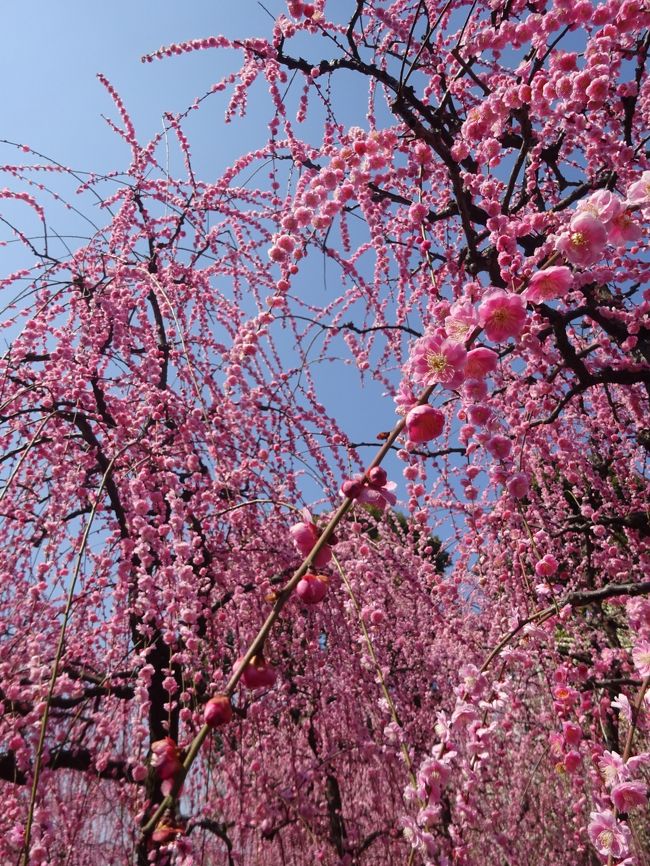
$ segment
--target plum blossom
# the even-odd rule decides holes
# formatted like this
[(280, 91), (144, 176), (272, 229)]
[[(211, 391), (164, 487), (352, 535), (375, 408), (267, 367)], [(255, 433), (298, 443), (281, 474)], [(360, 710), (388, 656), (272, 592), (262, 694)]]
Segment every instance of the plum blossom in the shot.
[(650, 203), (650, 171), (644, 171), (640, 179), (634, 182), (628, 187), (626, 199), (628, 206), (638, 206)]
[[(308, 510), (304, 508), (303, 513), (304, 520), (293, 525), (289, 531), (298, 550), (304, 558), (308, 556), (320, 536), (320, 532), (312, 520)], [(324, 567), (331, 559), (332, 554), (330, 544), (325, 544), (312, 560), (315, 567), (320, 568)]]
[(635, 646), (632, 652), (632, 657), (634, 665), (641, 677), (645, 678), (650, 676), (650, 640), (643, 640)]
[(440, 435), (444, 429), (445, 417), (443, 412), (436, 408), (426, 405), (421, 405), (414, 408), (410, 411), (406, 417), (406, 430), (408, 438), (411, 442), (416, 443), (426, 442)]
[(498, 358), (497, 354), (492, 350), (486, 347), (479, 347), (469, 351), (467, 355), (466, 366), (465, 371), (468, 378), (473, 378), (480, 379), (494, 372), (497, 368)]
[(449, 311), (449, 315), (445, 318), (444, 323), (445, 331), (450, 339), (463, 344), (471, 332), (478, 325), (478, 317), (476, 309), (471, 302), (467, 301), (459, 300), (452, 305)]
[(467, 353), (464, 347), (459, 343), (447, 338), (444, 331), (438, 330), (432, 334), (426, 335), (417, 341), (413, 348), (410, 360), (410, 366), (414, 380), (425, 385), (440, 384), (444, 387), (455, 388), (462, 383), (465, 376), (465, 368)]
[(591, 812), (588, 828), (588, 833), (593, 845), (601, 856), (611, 856), (618, 858), (626, 856), (629, 852), (630, 832), (626, 825), (618, 822), (613, 812), (609, 810)]
[(607, 224), (608, 242), (615, 246), (622, 246), (627, 242), (635, 242), (641, 239), (642, 235), (642, 231), (640, 227), (632, 217), (629, 212), (623, 211)]
[(524, 329), (527, 315), (523, 298), (519, 295), (509, 293), (502, 289), (496, 289), (489, 293), (478, 307), (479, 322), (489, 340), (496, 342), (503, 342), (511, 337), (518, 339)]
[(625, 210), (625, 202), (614, 193), (604, 188), (593, 193), (585, 199), (578, 203), (576, 209), (576, 213), (588, 213), (605, 225), (618, 216)]
[(396, 504), (397, 498), (393, 492), (397, 486), (395, 482), (386, 481), (382, 484), (377, 481), (365, 485), (363, 476), (356, 477), (358, 478), (346, 480), (341, 487), (341, 495), (375, 507), (383, 511), (387, 504), (392, 506)]
[(152, 757), (151, 764), (156, 770), (157, 776), (162, 781), (161, 790), (164, 796), (169, 794), (173, 787), (174, 780), (182, 768), (182, 764), (179, 750), (176, 741), (169, 736), (161, 740), (155, 741), (151, 744)]
[(605, 751), (598, 761), (598, 765), (606, 785), (610, 787), (617, 783), (626, 779), (627, 773), (622, 757), (616, 752)]
[(504, 436), (496, 435), (487, 440), (485, 447), (488, 452), (494, 457), (498, 459), (505, 460), (509, 457), (512, 449), (512, 443), (510, 439)]
[(507, 488), (510, 495), (517, 499), (522, 499), (528, 494), (530, 487), (530, 482), (527, 474), (523, 473), (516, 473), (507, 481)]
[(573, 282), (573, 277), (570, 269), (565, 266), (552, 266), (542, 270), (538, 271), (532, 276), (526, 289), (523, 293), (525, 300), (532, 303), (538, 303), (563, 297), (570, 288)]
[(611, 791), (611, 797), (614, 804), (620, 812), (627, 812), (636, 807), (645, 805), (647, 801), (647, 786), (643, 781), (627, 781), (621, 782), (614, 786)]
[(607, 238), (607, 232), (602, 222), (590, 213), (582, 211), (578, 213), (572, 218), (567, 231), (558, 236), (556, 243), (556, 249), (564, 255), (568, 261), (579, 267), (588, 267), (596, 263), (600, 260)]
[(306, 604), (316, 604), (322, 600), (327, 593), (328, 585), (328, 580), (326, 576), (307, 573), (303, 577), (299, 582), (296, 588), (296, 595)]

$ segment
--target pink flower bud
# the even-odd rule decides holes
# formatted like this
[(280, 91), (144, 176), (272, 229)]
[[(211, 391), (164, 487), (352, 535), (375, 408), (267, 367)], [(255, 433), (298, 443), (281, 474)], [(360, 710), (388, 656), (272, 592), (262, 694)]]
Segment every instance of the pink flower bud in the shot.
[(408, 413), (406, 417), (406, 430), (408, 438), (411, 442), (416, 443), (426, 442), (440, 435), (444, 429), (445, 416), (440, 410), (428, 405), (417, 406)]
[(387, 472), (381, 467), (377, 466), (372, 468), (367, 475), (368, 481), (371, 487), (378, 489), (383, 488), (387, 481)]
[(317, 604), (323, 599), (327, 592), (328, 586), (328, 580), (326, 576), (317, 575), (308, 573), (301, 579), (296, 588), (296, 595), (306, 604)]
[(230, 699), (226, 694), (219, 694), (210, 699), (207, 703), (204, 710), (204, 720), (206, 725), (211, 728), (215, 728), (219, 726), (224, 725), (231, 721), (232, 717), (232, 707)]
[[(251, 660), (242, 673), (242, 681), (248, 688), (252, 689), (268, 687), (272, 687), (276, 680), (276, 672), (274, 668), (266, 662), (262, 655), (254, 655)], [(241, 659), (237, 661), (238, 666), (242, 661)]]

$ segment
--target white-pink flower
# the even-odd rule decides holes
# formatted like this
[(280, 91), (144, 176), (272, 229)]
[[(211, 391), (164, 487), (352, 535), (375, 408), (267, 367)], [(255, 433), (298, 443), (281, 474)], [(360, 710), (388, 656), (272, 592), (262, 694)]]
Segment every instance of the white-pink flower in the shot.
[(630, 832), (627, 826), (617, 821), (613, 812), (609, 810), (591, 812), (588, 828), (588, 833), (593, 845), (601, 856), (611, 856), (618, 858), (626, 856), (629, 850)]
[(614, 786), (611, 791), (611, 797), (614, 804), (620, 812), (627, 812), (636, 807), (645, 805), (647, 801), (647, 785), (641, 781), (638, 780), (634, 781), (627, 781), (621, 782)]
[(650, 171), (644, 171), (640, 179), (634, 182), (628, 187), (627, 196), (627, 204), (631, 206), (638, 206), (650, 203)]
[(650, 640), (642, 640), (632, 649), (632, 657), (634, 665), (641, 677), (645, 678), (650, 676)]

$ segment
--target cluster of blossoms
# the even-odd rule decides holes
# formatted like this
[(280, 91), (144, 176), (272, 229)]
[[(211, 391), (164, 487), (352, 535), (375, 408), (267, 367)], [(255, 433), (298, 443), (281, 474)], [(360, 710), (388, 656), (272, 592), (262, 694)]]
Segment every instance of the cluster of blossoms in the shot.
[[(157, 140), (141, 145), (124, 104), (105, 78), (131, 162), (122, 184), (92, 176), (81, 187), (103, 196), (108, 223), (69, 257), (56, 258), (35, 174), (47, 169), (39, 164), (0, 166), (12, 189), (0, 193), (4, 215), (27, 214), (28, 227), (15, 230), (27, 260), (3, 280), (12, 345), (0, 362), (2, 640), (0, 644), (0, 769), (4, 800), (0, 861), (81, 866), (108, 861), (201, 866), (209, 862), (388, 866), (413, 859), (427, 866), (641, 864), (648, 859), (646, 827), (650, 741), (650, 527), (648, 521), (650, 270), (642, 243), (650, 214), (650, 165), (647, 154), (649, 9), (640, 0), (502, 0), (402, 2), (343, 4), (291, 1), (267, 37), (196, 39), (157, 51), (159, 57), (213, 49), (237, 51), (242, 63), (209, 90), (230, 121), (269, 88), (268, 141), (208, 181), (197, 180), (182, 117), (166, 116), (166, 146), (177, 149), (187, 174), (171, 178)], [(401, 418), (372, 458), (352, 401), (331, 406), (355, 372), (395, 398)], [(345, 126), (337, 102), (351, 79), (367, 84), (355, 126)], [(389, 481), (383, 459), (403, 465), (402, 485)], [(322, 121), (321, 134), (299, 137), (306, 119)], [(285, 511), (315, 501), (292, 525)]]

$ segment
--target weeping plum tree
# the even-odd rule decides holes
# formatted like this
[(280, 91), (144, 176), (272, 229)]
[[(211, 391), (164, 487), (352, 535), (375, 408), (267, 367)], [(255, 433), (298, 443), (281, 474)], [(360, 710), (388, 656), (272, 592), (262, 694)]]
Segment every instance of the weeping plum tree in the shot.
[[(120, 96), (103, 78), (130, 161), (111, 177), (81, 177), (23, 147), (3, 170), (5, 222), (25, 252), (25, 267), (3, 278), (8, 346), (1, 363), (2, 487), (0, 695), (1, 861), (19, 864), (472, 864), (649, 864), (647, 797), (650, 719), (649, 322), (650, 82), (647, 69), (650, 13), (643, 0), (473, 0), (364, 0), (340, 4), (289, 2), (264, 34), (206, 38), (161, 49), (144, 60), (179, 64), (193, 51), (237, 52), (240, 71), (212, 85), (205, 99), (227, 99), (226, 121), (236, 123), (252, 98), (268, 124), (268, 140), (213, 181), (201, 180), (193, 166), (186, 115), (167, 115), (165, 137), (142, 142)], [(101, 200), (102, 223), (68, 255), (55, 254), (48, 214), (57, 181), (77, 177), (82, 194)], [(371, 400), (395, 428), (350, 436)], [(362, 90), (367, 111), (352, 127), (339, 120), (349, 94)], [(173, 138), (185, 168), (172, 176), (164, 154)]]

